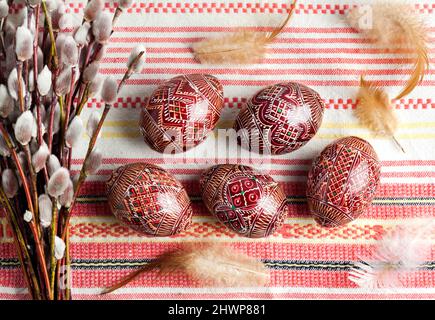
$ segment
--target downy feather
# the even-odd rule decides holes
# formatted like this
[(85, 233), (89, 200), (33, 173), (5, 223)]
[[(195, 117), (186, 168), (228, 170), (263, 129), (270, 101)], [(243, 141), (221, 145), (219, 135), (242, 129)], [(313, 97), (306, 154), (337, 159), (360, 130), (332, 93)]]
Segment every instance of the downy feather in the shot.
[(360, 287), (373, 289), (380, 288), (393, 288), (402, 286), (405, 277), (415, 275), (415, 271), (430, 258), (431, 246), (430, 238), (433, 237), (435, 224), (432, 220), (426, 219), (418, 221), (407, 221), (405, 225), (399, 225), (384, 236), (373, 253), (371, 260), (356, 262), (350, 270), (349, 275), (349, 279)]
[(361, 77), (359, 91), (357, 97), (357, 105), (354, 111), (356, 117), (359, 119), (360, 123), (372, 131), (375, 135), (392, 138), (397, 145), (398, 145), (404, 153), (403, 149), (394, 136), (394, 134), (398, 126), (398, 121), (390, 102), (389, 96), (382, 88), (378, 87)]
[(265, 286), (269, 279), (269, 274), (267, 268), (262, 262), (241, 253), (237, 253), (230, 247), (219, 244), (204, 243), (202, 244), (194, 244), (184, 245), (181, 249), (174, 251), (165, 253), (152, 262), (132, 273), (118, 283), (104, 291), (103, 293), (109, 293), (127, 284), (143, 273), (154, 270), (158, 270), (160, 274), (169, 274), (174, 272), (181, 271), (185, 273), (192, 278), (204, 284), (219, 287)]
[(281, 32), (289, 22), (296, 4), (297, 0), (294, 0), (291, 7), (291, 10), (283, 23), (273, 31), (271, 33), (263, 32), (247, 31), (243, 30), (223, 37), (217, 38), (206, 39), (193, 45), (194, 57), (202, 63), (215, 64), (249, 64), (258, 62), (265, 56), (267, 49), (267, 45), (271, 43)]
[(364, 13), (357, 7), (350, 11), (348, 18), (350, 25), (364, 34), (381, 48), (391, 51), (410, 55), (413, 65), (413, 69), (405, 87), (401, 91), (394, 99), (400, 99), (409, 94), (420, 82), (423, 78), (429, 67), (428, 49), (427, 40), (427, 28), (412, 6), (403, 2), (384, 2), (376, 2), (372, 7), (372, 24), (369, 26), (362, 26), (361, 23)]

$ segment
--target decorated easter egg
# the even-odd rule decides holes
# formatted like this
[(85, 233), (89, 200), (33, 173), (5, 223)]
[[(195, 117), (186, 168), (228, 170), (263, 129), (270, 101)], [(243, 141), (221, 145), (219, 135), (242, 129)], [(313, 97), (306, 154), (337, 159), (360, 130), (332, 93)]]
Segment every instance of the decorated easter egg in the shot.
[(284, 154), (297, 150), (308, 142), (316, 133), (321, 125), (324, 109), (324, 103), (317, 92), (306, 86), (298, 83), (289, 82), (274, 85), (261, 90), (252, 97), (241, 111), (238, 116), (235, 123), (234, 128), (239, 134), (238, 143), (250, 150), (265, 154)]
[(341, 226), (355, 219), (365, 211), (371, 203), (373, 199), (380, 180), (380, 172), (381, 166), (376, 153), (372, 146), (366, 141), (357, 137), (347, 137), (338, 140), (327, 146), (315, 160), (309, 173), (308, 178), (307, 194), (309, 210), (319, 224), (325, 227), (334, 227)]
[(229, 228), (244, 236), (254, 238), (266, 237), (274, 233), (277, 229), (281, 227), (288, 212), (286, 196), (278, 183), (273, 180), (271, 176), (261, 173), (250, 167), (242, 165), (236, 165), (224, 164), (215, 166), (211, 168), (202, 174), (200, 182), (202, 197), (205, 205), (212, 214)]
[(195, 74), (176, 76), (164, 83), (153, 92), (145, 108), (142, 109), (140, 121), (140, 129), (146, 142), (154, 149), (163, 153), (179, 153), (188, 150), (202, 142), (206, 137), (214, 128), (220, 116), (221, 111), (223, 107), (223, 87), (217, 78), (211, 75)]
[(145, 163), (135, 163), (122, 166), (113, 171), (112, 175), (106, 184), (106, 188), (108, 203), (112, 212), (118, 219), (123, 224), (135, 230), (150, 236), (170, 236), (181, 232), (188, 228), (191, 223), (192, 211), (190, 200), (184, 188), (173, 176), (163, 169), (157, 166)]

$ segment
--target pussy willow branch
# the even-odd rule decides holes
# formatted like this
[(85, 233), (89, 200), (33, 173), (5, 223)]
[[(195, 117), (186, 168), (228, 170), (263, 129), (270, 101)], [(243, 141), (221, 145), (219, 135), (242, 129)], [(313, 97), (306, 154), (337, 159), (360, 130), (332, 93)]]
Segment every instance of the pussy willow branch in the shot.
[(56, 70), (58, 69), (58, 57), (57, 53), (55, 36), (54, 35), (52, 23), (50, 13), (49, 15), (45, 0), (41, 0), (43, 1), (41, 3), (47, 27), (51, 42), (51, 56), (53, 64), (53, 69)]
[[(102, 127), (105, 120), (112, 106), (112, 105), (106, 103), (103, 113), (95, 131), (94, 132), (89, 143), (86, 155), (85, 156), (79, 178), (76, 185), (72, 203), (69, 209), (67, 209), (65, 219), (64, 228), (62, 231), (62, 238), (65, 242), (66, 235), (66, 231), (68, 227), (71, 214), (73, 209), (81, 187), (83, 183), (87, 177), (87, 171), (88, 161), (89, 157), (95, 146), (97, 139)], [(138, 55), (127, 70), (118, 86), (117, 92), (119, 93), (122, 88), (127, 80), (131, 77), (133, 68), (143, 56), (145, 52), (141, 51)]]
[(13, 209), (2, 187), (0, 185), (0, 201), (6, 213), (7, 218), (9, 223), (12, 227), (12, 229), (15, 241), (14, 241), (18, 254), (20, 262), (29, 290), (32, 295), (32, 298), (40, 300), (42, 298), (40, 290), (39, 285), (27, 247)]
[(57, 233), (58, 218), (58, 213), (57, 202), (56, 198), (52, 198), (52, 221), (51, 225), (50, 242), (50, 284), (51, 292), (54, 298), (55, 288), (55, 277), (57, 262), (56, 264), (55, 249), (55, 237)]
[[(29, 210), (32, 214), (33, 218), (34, 216), (34, 209), (30, 192), (27, 180), (20, 162), (17, 155), (16, 151), (8, 132), (0, 121), (0, 130), (2, 134), (11, 155), (14, 161), (14, 163), (19, 173), (22, 182), (26, 197)], [(45, 261), (44, 250), (43, 252), (42, 246), (37, 230), (34, 218), (29, 222), (30, 229), (34, 237), (36, 252), (39, 264), (40, 269), (45, 283), (47, 291), (47, 295), (50, 296), (50, 291), (48, 273)]]

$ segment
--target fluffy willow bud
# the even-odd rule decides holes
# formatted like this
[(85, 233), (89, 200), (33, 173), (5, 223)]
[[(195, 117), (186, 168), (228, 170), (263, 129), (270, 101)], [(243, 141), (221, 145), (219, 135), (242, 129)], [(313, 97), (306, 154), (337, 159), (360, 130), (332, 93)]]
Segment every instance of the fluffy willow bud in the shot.
[(15, 137), (18, 142), (23, 145), (27, 145), (30, 141), (33, 135), (34, 135), (35, 127), (34, 129), (35, 124), (35, 120), (31, 111), (27, 110), (28, 111), (23, 112), (18, 118), (14, 129)]
[[(128, 68), (132, 68), (133, 72), (137, 73), (141, 72), (145, 64), (145, 52), (146, 50), (144, 46), (140, 45), (132, 49), (128, 60), (127, 65)], [(141, 52), (144, 52), (140, 59), (138, 59), (135, 63), (135, 61)]]
[(68, 94), (70, 90), (71, 81), (72, 77), (72, 71), (70, 67), (65, 67), (59, 75), (56, 80), (56, 95), (61, 96)]
[(48, 159), (47, 166), (49, 176), (52, 176), (54, 172), (56, 172), (60, 167), (61, 169), (61, 165), (59, 160), (55, 155), (51, 154)]
[(102, 153), (97, 149), (99, 148), (95, 148), (91, 153), (88, 158), (86, 162), (86, 174), (95, 174), (98, 170), (100, 167), (102, 163)]
[(74, 20), (71, 14), (63, 14), (60, 18), (58, 24), (59, 26), (59, 30), (65, 31), (65, 30), (70, 28), (74, 28)]
[(59, 29), (59, 24), (60, 20), (65, 13), (66, 9), (65, 5), (63, 1), (57, 1), (56, 6), (56, 7), (52, 12), (51, 16), (52, 24), (54, 29)]
[(55, 239), (55, 257), (57, 260), (61, 260), (64, 256), (66, 246), (64, 242), (60, 237), (56, 236)]
[(70, 178), (69, 172), (66, 168), (62, 167), (57, 170), (54, 173), (50, 178), (48, 183), (47, 190), (50, 196), (56, 197), (64, 193), (64, 192), (68, 186), (68, 185)]
[(103, 81), (103, 77), (102, 76), (98, 74), (91, 82), (89, 85), (88, 96), (90, 98), (94, 97), (94, 96), (100, 92), (102, 85)]
[(83, 46), (87, 43), (88, 35), (89, 31), (91, 26), (89, 22), (84, 22), (76, 31), (74, 35), (74, 38), (78, 46)]
[(12, 170), (8, 168), (3, 171), (2, 176), (2, 186), (5, 193), (8, 198), (13, 198), (16, 194), (19, 188), (18, 181), (13, 171), (14, 170)]
[(35, 170), (35, 172), (39, 172), (45, 165), (50, 154), (48, 147), (44, 142), (32, 156), (32, 164)]
[(42, 227), (46, 228), (50, 226), (52, 221), (52, 202), (49, 196), (45, 194), (43, 194), (38, 197), (39, 214), (40, 220)]
[(95, 110), (95, 111), (92, 112), (88, 119), (87, 125), (86, 126), (86, 130), (89, 137), (91, 138), (94, 134), (98, 126), (99, 122), (101, 118), (101, 113)]
[(87, 21), (91, 21), (95, 20), (102, 11), (103, 10), (104, 2), (103, 0), (90, 0), (84, 10), (84, 19)]
[(119, 7), (125, 10), (126, 9), (130, 8), (133, 5), (134, 1), (135, 0), (120, 0), (119, 3)]
[(15, 52), (18, 60), (23, 61), (25, 61), (31, 58), (33, 53), (33, 37), (30, 30), (26, 27), (25, 26), (21, 26), (17, 28), (16, 35), (16, 45)]
[(64, 41), (63, 44), (61, 58), (62, 56), (62, 62), (69, 66), (76, 64), (78, 61), (78, 49), (77, 44), (73, 37), (71, 36), (67, 36)]
[(23, 216), (24, 221), (29, 223), (33, 218), (33, 215), (31, 211), (27, 210), (26, 211)]
[[(18, 75), (17, 70), (15, 67), (10, 73), (8, 79), (8, 87), (9, 93), (12, 98), (16, 100), (18, 99)], [(25, 84), (22, 78), (21, 79), (21, 84), (24, 92), (25, 88)]]
[(37, 78), (38, 84), (37, 83), (38, 89), (38, 90), (41, 96), (44, 96), (48, 94), (51, 88), (52, 78), (52, 73), (48, 67), (47, 64), (39, 74)]
[(86, 84), (87, 83), (93, 80), (98, 73), (100, 65), (98, 61), (93, 61), (92, 63), (87, 66), (83, 72), (83, 80)]
[(9, 94), (7, 89), (5, 85), (1, 84), (0, 85), (0, 116), (4, 118), (8, 117), (8, 115), (12, 112), (14, 108), (14, 104), (13, 100)]
[(0, 154), (1, 156), (6, 157), (10, 156), (10, 152), (5, 140), (4, 141), (3, 135), (0, 134)]
[(72, 120), (68, 128), (65, 136), (65, 140), (67, 147), (74, 147), (79, 140), (83, 132), (84, 127), (83, 122), (80, 116), (75, 116)]
[(112, 16), (107, 12), (101, 12), (98, 16), (93, 23), (92, 27), (92, 31), (96, 41), (99, 43), (104, 44), (109, 40), (112, 30)]
[(0, 19), (2, 19), (8, 16), (9, 11), (9, 7), (7, 1), (5, 0), (1, 0), (0, 3)]
[(28, 77), (28, 90), (29, 92), (33, 92), (35, 88), (34, 77), (34, 71), (32, 68), (29, 72)]
[(58, 55), (58, 58), (61, 59), (62, 59), (62, 51), (64, 43), (65, 39), (66, 41), (67, 35), (64, 33), (59, 33), (55, 41), (56, 50)]
[(116, 101), (117, 95), (117, 91), (118, 87), (117, 82), (113, 76), (107, 76), (105, 80), (102, 87), (101, 96), (103, 101), (107, 104), (112, 104)]
[(73, 200), (74, 192), (74, 188), (72, 180), (70, 179), (67, 187), (63, 194), (59, 197), (59, 203), (63, 206), (67, 208), (69, 208), (70, 207)]

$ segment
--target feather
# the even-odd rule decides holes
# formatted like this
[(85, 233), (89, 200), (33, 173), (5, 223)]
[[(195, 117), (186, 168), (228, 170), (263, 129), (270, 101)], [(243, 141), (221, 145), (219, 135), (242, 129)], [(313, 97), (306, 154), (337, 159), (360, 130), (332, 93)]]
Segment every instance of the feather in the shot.
[(218, 287), (264, 286), (269, 281), (269, 274), (264, 264), (257, 260), (241, 253), (236, 253), (232, 248), (219, 244), (204, 243), (202, 244), (194, 244), (184, 245), (181, 249), (165, 253), (152, 262), (132, 273), (118, 283), (105, 290), (103, 294), (109, 293), (122, 287), (130, 282), (143, 273), (157, 269), (160, 274), (164, 275), (179, 271), (184, 272), (191, 277), (196, 280), (206, 284), (211, 284)]
[(270, 33), (266, 32), (257, 32), (241, 30), (241, 31), (222, 37), (203, 40), (193, 45), (193, 49), (195, 57), (200, 63), (219, 64), (248, 64), (255, 63), (262, 59), (267, 51), (267, 45), (271, 43), (282, 31), (289, 22), (295, 8), (297, 0), (294, 0), (291, 6), (291, 9), (285, 21), (278, 27)]
[(388, 95), (382, 88), (377, 87), (371, 83), (365, 80), (362, 75), (360, 82), (360, 86), (357, 98), (357, 105), (354, 112), (360, 123), (368, 128), (375, 134), (379, 136), (389, 137), (393, 139), (396, 144), (400, 147), (404, 153), (404, 150), (395, 138), (394, 135), (398, 125), (398, 121), (390, 102)]
[(361, 261), (354, 264), (349, 273), (348, 278), (360, 287), (373, 289), (378, 288), (392, 288), (401, 286), (402, 279), (416, 271), (430, 257), (431, 243), (428, 239), (433, 235), (435, 224), (430, 220), (424, 219), (424, 220), (413, 222), (408, 221), (406, 225), (400, 225), (385, 235), (380, 242), (376, 249), (370, 262)]
[(404, 3), (396, 3), (379, 2), (372, 5), (371, 16), (371, 25), (362, 24), (365, 12), (361, 8), (357, 7), (350, 11), (348, 18), (350, 25), (364, 34), (375, 43), (382, 48), (392, 51), (405, 54), (410, 54), (412, 58), (413, 68), (410, 77), (405, 86), (401, 91), (394, 99), (400, 99), (409, 94), (422, 80), (429, 67), (428, 49), (427, 40), (427, 29), (424, 23), (416, 13), (413, 7)]

